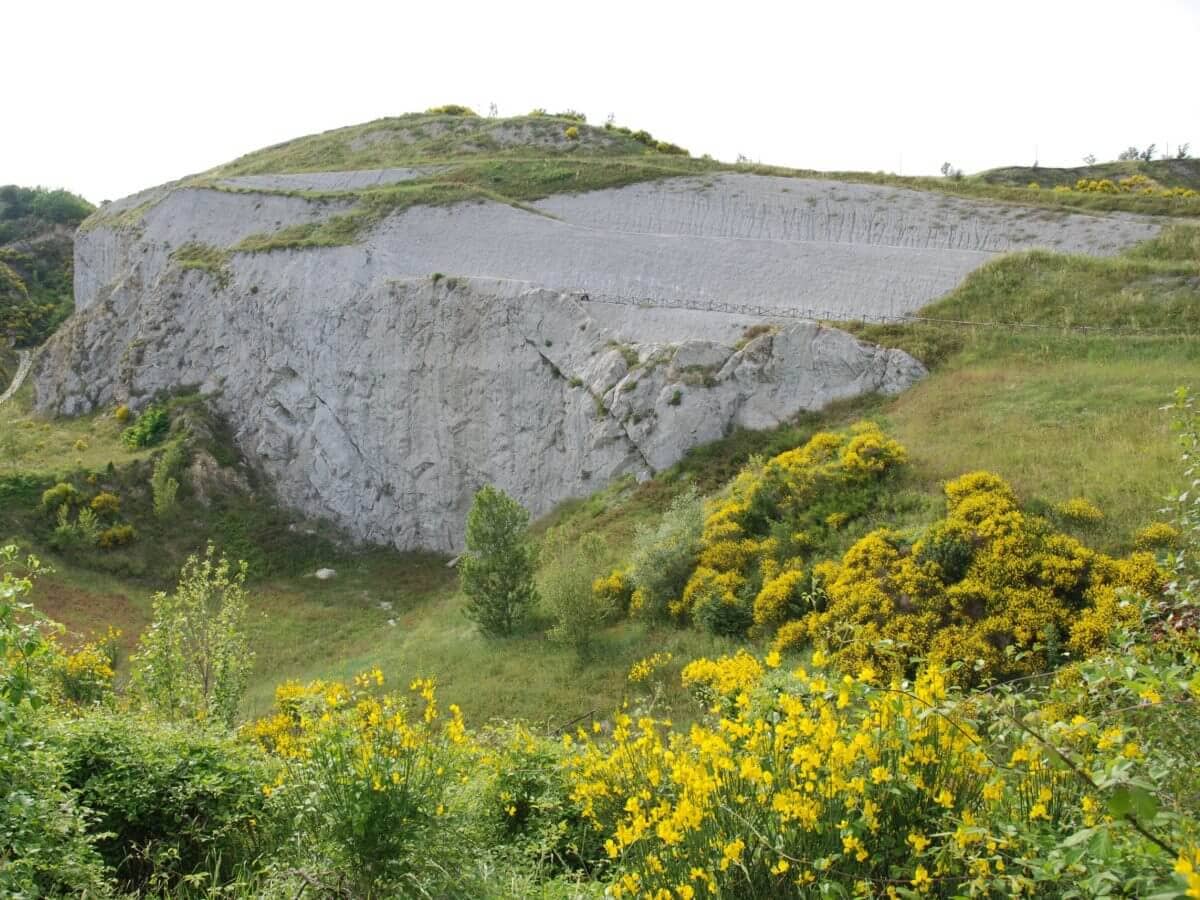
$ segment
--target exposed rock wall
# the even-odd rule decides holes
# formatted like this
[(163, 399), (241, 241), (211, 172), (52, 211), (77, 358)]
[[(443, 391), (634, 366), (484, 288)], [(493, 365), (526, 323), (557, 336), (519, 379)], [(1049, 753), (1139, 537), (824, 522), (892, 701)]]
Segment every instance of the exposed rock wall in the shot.
[[(153, 286), (131, 280), (72, 319), (41, 355), (36, 368), (37, 405), (45, 411), (77, 413), (183, 386), (200, 386), (230, 420), (241, 449), (270, 477), (283, 501), (310, 516), (330, 517), (362, 540), (441, 550), (458, 548), (472, 493), (485, 483), (498, 483), (539, 515), (566, 497), (588, 493), (621, 474), (647, 475), (676, 461), (687, 448), (717, 438), (732, 426), (769, 427), (798, 412), (865, 391), (898, 392), (924, 374), (920, 365), (902, 352), (877, 349), (834, 329), (804, 323), (757, 336), (740, 349), (718, 342), (620, 344), (570, 295), (503, 282), (459, 279), (380, 279), (333, 294), (305, 289), (320, 254), (292, 252), (271, 255), (272, 272), (238, 269), (239, 288), (222, 291), (205, 272), (168, 270)], [(255, 294), (246, 293), (244, 279), (264, 285)]]
[[(169, 184), (111, 204), (77, 236), (76, 315), (42, 352), (34, 371), (36, 402), (42, 411), (74, 414), (191, 385), (210, 395), (232, 423), (241, 449), (271, 477), (282, 500), (309, 515), (330, 517), (360, 538), (410, 548), (452, 549), (458, 545), (471, 495), (482, 483), (498, 483), (537, 513), (626, 473), (641, 476), (674, 463), (684, 451), (738, 426), (765, 427), (847, 395), (901, 391), (924, 373), (906, 354), (868, 346), (839, 331), (780, 317), (774, 331), (743, 342), (747, 326), (772, 321), (730, 308), (832, 311), (833, 317), (904, 314), (938, 297), (999, 251), (1039, 246), (1105, 254), (1152, 235), (1158, 226), (1132, 217), (1099, 217), (992, 205), (891, 188), (734, 174), (676, 179), (541, 201), (534, 210), (487, 202), (411, 208), (385, 218), (353, 245), (255, 253), (232, 252), (245, 236), (321, 221), (349, 209), (352, 199), (316, 199), (296, 191), (388, 184), (423, 174), (411, 169), (226, 178), (227, 190)], [(171, 255), (187, 243), (213, 248), (188, 270)]]

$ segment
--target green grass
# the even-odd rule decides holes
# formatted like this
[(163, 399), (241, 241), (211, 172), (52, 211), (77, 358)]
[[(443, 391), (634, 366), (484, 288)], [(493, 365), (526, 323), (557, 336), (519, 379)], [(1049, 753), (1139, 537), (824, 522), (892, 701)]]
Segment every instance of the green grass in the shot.
[[(218, 177), (259, 174), (368, 169), (403, 166), (469, 157), (515, 158), (553, 154), (574, 158), (589, 156), (664, 156), (633, 137), (627, 130), (599, 128), (554, 115), (490, 118), (420, 113), (382, 119), (299, 138), (256, 151), (206, 173)], [(577, 126), (580, 138), (571, 141), (564, 135), (567, 127)], [(506, 139), (506, 133), (519, 136), (516, 140)]]
[(210, 275), (222, 289), (227, 285), (231, 277), (228, 252), (220, 248), (197, 242), (189, 242), (178, 247), (171, 253), (170, 260), (185, 270), (198, 270)]
[(558, 193), (584, 192), (712, 170), (709, 163), (675, 157), (641, 157), (622, 159), (596, 158), (480, 159), (446, 166), (428, 177), (368, 190), (345, 192), (282, 191), (316, 200), (353, 201), (353, 209), (320, 222), (291, 226), (278, 232), (250, 235), (232, 249), (242, 252), (264, 252), (273, 250), (349, 244), (386, 217), (407, 208), (489, 200), (541, 213), (525, 204)]
[(121, 442), (120, 434), (124, 427), (108, 412), (67, 419), (46, 420), (32, 411), (33, 386), (28, 379), (11, 400), (0, 406), (0, 478), (15, 473), (48, 477), (79, 469), (103, 469), (110, 461), (115, 465), (123, 465), (146, 456), (146, 450), (132, 451)]

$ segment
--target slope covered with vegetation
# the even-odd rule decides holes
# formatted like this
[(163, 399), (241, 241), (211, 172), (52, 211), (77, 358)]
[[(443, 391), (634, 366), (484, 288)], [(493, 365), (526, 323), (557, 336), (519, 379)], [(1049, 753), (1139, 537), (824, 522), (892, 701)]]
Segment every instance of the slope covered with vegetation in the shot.
[(87, 201), (66, 191), (8, 185), (0, 188), (0, 341), (11, 340), (21, 347), (34, 346), (45, 340), (72, 310), (73, 232), (94, 209)]
[[(1028, 252), (995, 260), (911, 323), (855, 326), (864, 337), (909, 349), (932, 366), (929, 379), (900, 397), (844, 403), (770, 432), (736, 432), (645, 483), (620, 482), (533, 525), (538, 603), (511, 636), (485, 637), (462, 613), (472, 603), (444, 558), (352, 548), (329, 529), (279, 512), (198, 400), (175, 397), (135, 418), (122, 408), (64, 422), (33, 417), (27, 388), (0, 410), (0, 542), (17, 541), (55, 566), (52, 574), (6, 560), (1, 768), (21, 816), (8, 824), (6, 889), (156, 895), (529, 896), (884, 895), (1056, 894), (1066, 877), (1086, 896), (1180, 896), (1197, 889), (1197, 789), (1187, 760), (1195, 741), (1197, 666), (1193, 505), (1159, 510), (1195, 474), (1180, 469), (1172, 419), (1180, 421), (1189, 453), (1200, 440), (1188, 401), (1164, 412), (1177, 387), (1197, 382), (1200, 230), (1179, 226), (1113, 260)], [(189, 643), (174, 641), (190, 603), (203, 615), (213, 691), (188, 676)], [(68, 626), (47, 644), (24, 602)], [(249, 562), (246, 580), (218, 564), (219, 554)]]

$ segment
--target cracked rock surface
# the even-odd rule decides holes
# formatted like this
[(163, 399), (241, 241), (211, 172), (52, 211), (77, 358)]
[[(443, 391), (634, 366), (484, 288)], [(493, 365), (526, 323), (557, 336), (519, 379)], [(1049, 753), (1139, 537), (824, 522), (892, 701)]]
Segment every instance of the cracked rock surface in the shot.
[[(330, 518), (359, 538), (405, 548), (456, 549), (472, 494), (485, 483), (498, 484), (539, 515), (566, 497), (587, 494), (624, 473), (643, 477), (737, 426), (764, 428), (846, 396), (902, 390), (924, 374), (916, 360), (797, 318), (811, 312), (831, 319), (898, 315), (921, 308), (1000, 252), (1034, 247), (1108, 254), (1155, 235), (1160, 224), (1132, 216), (1102, 216), (986, 203), (891, 187), (733, 173), (677, 178), (576, 195), (555, 195), (523, 209), (491, 201), (412, 207), (384, 216), (347, 245), (252, 253), (231, 249), (248, 236), (313, 225), (352, 209), (354, 197), (308, 197), (303, 191), (359, 188), (403, 182), (430, 170), (397, 168), (366, 171), (242, 176), (225, 180), (226, 190), (179, 181), (107, 205), (76, 237), (76, 314), (47, 345), (33, 367), (36, 403), (41, 411), (75, 414), (121, 402), (140, 407), (158, 392), (192, 386), (209, 395), (231, 422), (240, 448), (272, 479), (281, 501), (309, 516)], [(208, 268), (185, 269), (171, 255), (186, 244), (208, 245)]]
[(197, 385), (230, 421), (239, 447), (270, 478), (283, 502), (308, 516), (330, 518), (360, 539), (410, 549), (454, 550), (461, 546), (465, 517), (474, 491), (488, 482), (504, 488), (539, 516), (565, 498), (589, 493), (622, 474), (644, 477), (675, 462), (687, 448), (721, 437), (732, 426), (766, 427), (839, 398), (870, 391), (898, 392), (925, 374), (921, 365), (901, 351), (881, 349), (815, 323), (794, 324), (755, 337), (736, 350), (732, 341), (626, 342), (592, 318), (576, 295), (485, 279), (374, 278), (335, 294), (313, 289), (311, 252), (252, 257), (262, 268), (238, 266), (232, 284), (223, 289), (206, 273), (168, 268), (151, 284), (135, 274), (70, 320), (40, 356), (35, 367), (36, 405), (43, 411), (76, 414), (126, 401), (138, 406), (159, 391)]

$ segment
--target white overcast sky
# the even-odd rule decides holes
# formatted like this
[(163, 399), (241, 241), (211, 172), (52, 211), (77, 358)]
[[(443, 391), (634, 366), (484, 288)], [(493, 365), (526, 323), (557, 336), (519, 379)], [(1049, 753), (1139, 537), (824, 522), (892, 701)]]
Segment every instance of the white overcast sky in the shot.
[(1128, 144), (1191, 142), (1200, 156), (1200, 0), (1072, 0), (751, 2), (486, 2), (227, 2), (7, 0), (1, 14), (0, 182), (69, 188), (97, 202), (217, 165), (248, 151), (296, 136), (451, 102), (517, 115), (535, 107), (580, 109), (595, 123), (607, 117), (720, 159), (749, 158), (796, 167), (935, 173), (944, 160), (970, 171), (1040, 159), (1041, 165), (1077, 165), (1087, 152), (1108, 160)]

